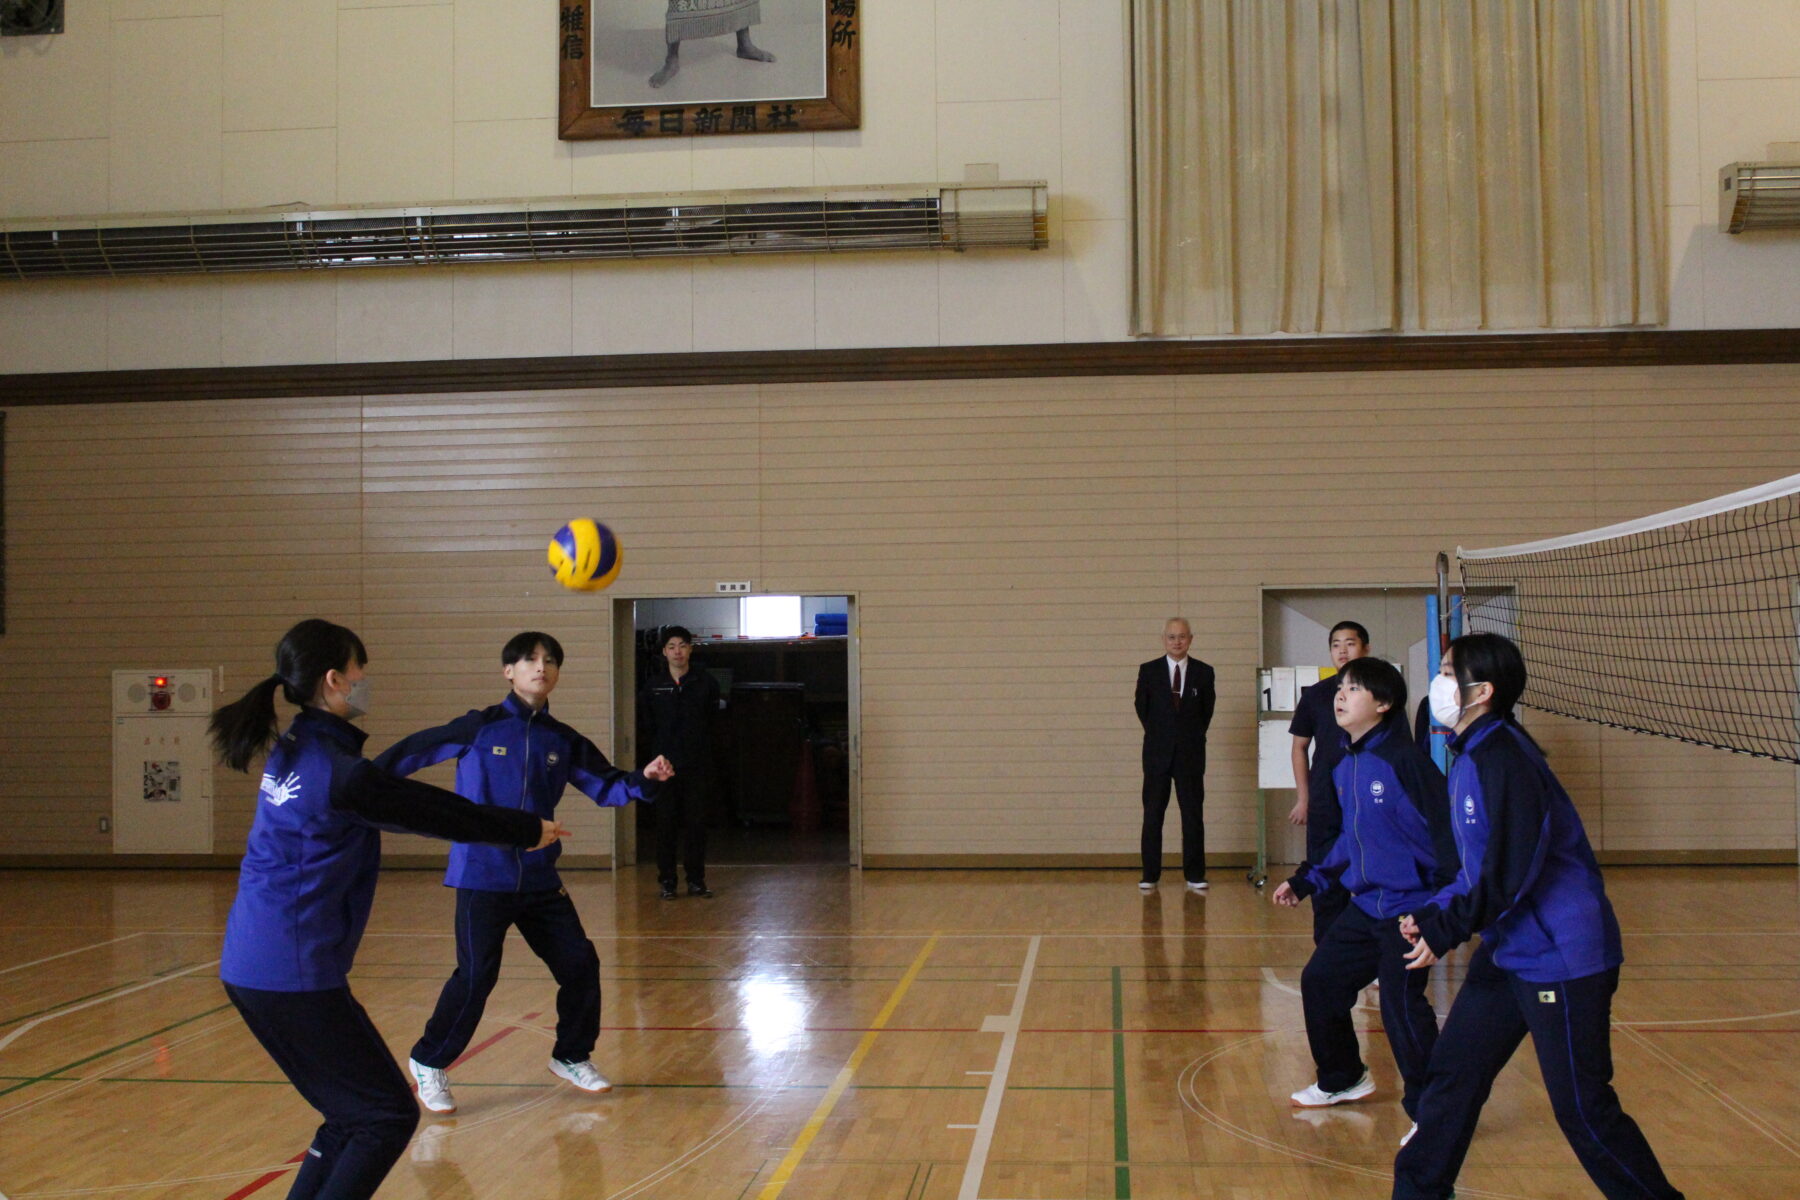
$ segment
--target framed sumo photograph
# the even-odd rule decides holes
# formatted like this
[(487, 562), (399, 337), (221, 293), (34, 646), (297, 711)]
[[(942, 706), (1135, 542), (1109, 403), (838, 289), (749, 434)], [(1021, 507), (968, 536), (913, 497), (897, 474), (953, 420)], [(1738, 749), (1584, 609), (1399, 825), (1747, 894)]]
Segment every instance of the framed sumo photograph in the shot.
[(563, 0), (559, 8), (560, 137), (565, 140), (669, 137), (853, 129), (860, 128), (860, 0)]

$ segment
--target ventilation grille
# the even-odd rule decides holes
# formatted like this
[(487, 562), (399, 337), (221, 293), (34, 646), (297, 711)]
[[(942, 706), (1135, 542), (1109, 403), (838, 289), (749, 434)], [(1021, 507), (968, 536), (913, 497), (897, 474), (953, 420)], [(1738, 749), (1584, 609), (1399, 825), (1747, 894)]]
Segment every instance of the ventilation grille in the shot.
[(1720, 227), (1722, 231), (1734, 234), (1752, 230), (1800, 228), (1800, 162), (1740, 162), (1721, 167)]
[(226, 213), (183, 218), (0, 224), (0, 276), (15, 279), (266, 271), (631, 258), (894, 250), (1037, 249), (1047, 245), (1046, 188), (1040, 183), (866, 189), (853, 193), (720, 193), (708, 196), (596, 199), (492, 205), (281, 214)]

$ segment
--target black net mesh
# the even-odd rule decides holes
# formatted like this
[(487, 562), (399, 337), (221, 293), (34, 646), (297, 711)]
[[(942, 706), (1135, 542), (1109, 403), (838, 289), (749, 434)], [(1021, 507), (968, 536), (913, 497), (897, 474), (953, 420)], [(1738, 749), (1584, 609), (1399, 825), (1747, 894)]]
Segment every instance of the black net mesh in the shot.
[(1530, 681), (1521, 702), (1538, 709), (1600, 724), (1788, 762), (1800, 762), (1800, 658), (1795, 617), (1800, 571), (1800, 494), (1791, 492), (1656, 528), (1539, 550), (1524, 546), (1505, 556), (1460, 553), (1470, 631), (1500, 632), (1517, 642), (1527, 663)]

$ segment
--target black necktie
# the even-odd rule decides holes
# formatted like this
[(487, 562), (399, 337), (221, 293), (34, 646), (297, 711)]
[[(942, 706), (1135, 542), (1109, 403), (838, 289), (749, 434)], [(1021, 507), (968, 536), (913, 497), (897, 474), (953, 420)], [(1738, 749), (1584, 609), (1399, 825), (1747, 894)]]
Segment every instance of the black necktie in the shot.
[(1179, 710), (1182, 694), (1182, 667), (1181, 663), (1175, 663), (1172, 685), (1172, 696), (1175, 707)]

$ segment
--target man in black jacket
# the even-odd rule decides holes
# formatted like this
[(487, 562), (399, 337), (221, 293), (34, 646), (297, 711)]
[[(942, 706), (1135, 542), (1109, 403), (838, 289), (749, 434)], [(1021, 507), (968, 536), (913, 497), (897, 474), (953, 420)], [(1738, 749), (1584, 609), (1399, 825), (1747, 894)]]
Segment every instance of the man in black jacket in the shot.
[(1134, 705), (1143, 730), (1143, 823), (1141, 836), (1142, 876), (1139, 888), (1147, 892), (1155, 888), (1161, 872), (1163, 824), (1173, 782), (1181, 815), (1183, 872), (1188, 890), (1199, 892), (1207, 889), (1203, 816), (1206, 735), (1215, 707), (1214, 671), (1210, 666), (1188, 655), (1192, 629), (1183, 617), (1169, 619), (1162, 634), (1166, 654), (1140, 666)]
[(710, 734), (713, 715), (721, 706), (721, 688), (708, 671), (691, 668), (692, 635), (686, 628), (675, 624), (662, 630), (665, 667), (644, 683), (638, 701), (646, 735), (641, 757), (648, 760), (662, 754), (674, 765), (682, 782), (668, 781), (656, 802), (658, 873), (662, 899), (676, 899), (677, 859), (681, 859), (690, 895), (706, 898), (713, 896), (705, 881), (705, 847), (710, 758)]

